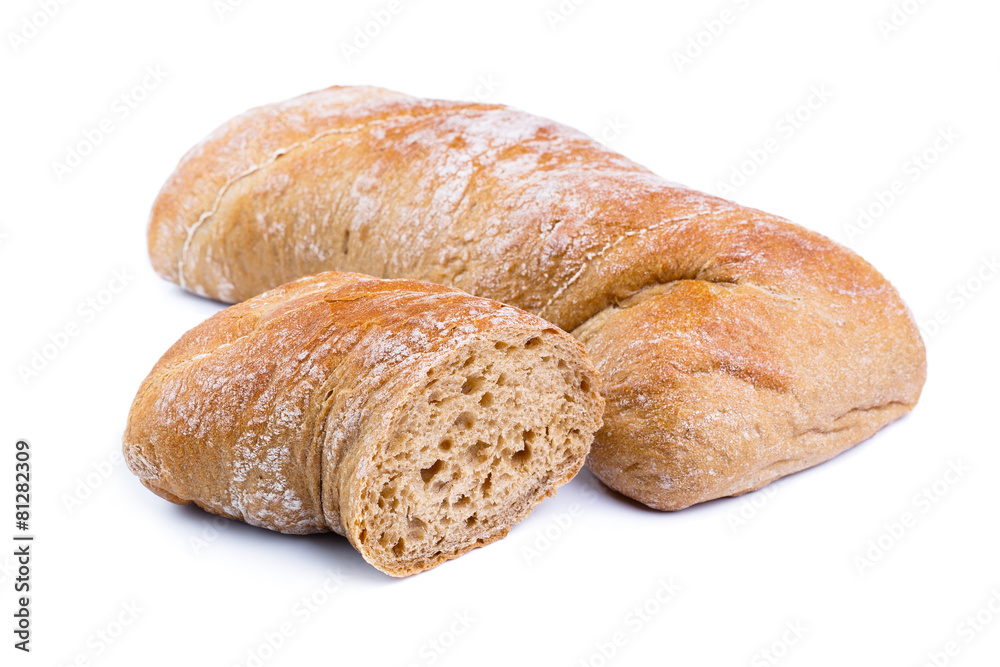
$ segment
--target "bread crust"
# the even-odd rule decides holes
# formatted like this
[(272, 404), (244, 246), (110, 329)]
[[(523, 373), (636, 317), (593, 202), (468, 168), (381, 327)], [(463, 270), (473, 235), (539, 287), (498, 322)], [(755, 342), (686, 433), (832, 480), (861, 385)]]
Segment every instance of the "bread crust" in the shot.
[(149, 230), (150, 256), (158, 273), (192, 291), (230, 303), (300, 276), (331, 269), (443, 283), (538, 314), (584, 340), (606, 381), (607, 415), (588, 461), (593, 472), (612, 488), (658, 509), (677, 509), (713, 498), (747, 492), (781, 476), (825, 460), (871, 435), (915, 406), (926, 375), (925, 350), (915, 323), (898, 293), (872, 266), (843, 246), (783, 219), (669, 182), (568, 127), (503, 106), (426, 100), (373, 88), (336, 87), (250, 111), (223, 126), (183, 159), (154, 205)]
[[(603, 409), (598, 376), (581, 343), (537, 316), (445, 286), (409, 280), (381, 280), (355, 274), (323, 273), (293, 282), (221, 311), (184, 335), (156, 364), (136, 394), (122, 440), (127, 467), (154, 493), (176, 504), (194, 503), (212, 513), (285, 533), (302, 534), (332, 530), (347, 537), (369, 562), (388, 574), (402, 576), (418, 572), (499, 538), (582, 467), (594, 432), (599, 428)], [(520, 341), (543, 338), (571, 374), (579, 374), (590, 387), (565, 417), (567, 428), (579, 429), (578, 446), (563, 452), (558, 464), (538, 472), (544, 479), (510, 506), (495, 508), (499, 518), (476, 536), (428, 558), (406, 560), (387, 553), (362, 534), (374, 511), (370, 476), (393, 443), (394, 427), (424, 396), (429, 373), (473, 344), (485, 341), (494, 352), (494, 340)], [(533, 459), (546, 463), (542, 451)]]

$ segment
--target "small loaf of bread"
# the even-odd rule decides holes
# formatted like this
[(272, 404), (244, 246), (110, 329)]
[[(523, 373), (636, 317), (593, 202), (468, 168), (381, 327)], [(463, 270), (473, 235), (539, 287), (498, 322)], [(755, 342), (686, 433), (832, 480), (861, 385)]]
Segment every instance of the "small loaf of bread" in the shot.
[(122, 444), (128, 468), (154, 493), (175, 503), (194, 503), (212, 513), (285, 533), (336, 532), (346, 536), (367, 561), (387, 574), (405, 577), (498, 539), (582, 467), (603, 410), (598, 377), (580, 342), (535, 315), (443, 286), (413, 281), (378, 280), (354, 274), (325, 273), (288, 284), (222, 311), (184, 335), (156, 364), (134, 399)]
[(544, 317), (583, 340), (605, 381), (606, 414), (587, 463), (609, 486), (657, 509), (677, 509), (712, 498), (743, 493), (838, 454), (909, 411), (917, 402), (925, 377), (925, 351), (914, 321), (896, 290), (868, 263), (844, 247), (783, 219), (671, 183), (567, 126), (502, 106), (427, 100), (375, 88), (331, 88), (249, 111), (225, 124), (185, 156), (155, 202), (149, 227), (149, 250), (155, 270), (190, 291), (233, 303), (294, 278), (323, 270), (351, 270), (381, 277), (431, 280), (514, 305)]

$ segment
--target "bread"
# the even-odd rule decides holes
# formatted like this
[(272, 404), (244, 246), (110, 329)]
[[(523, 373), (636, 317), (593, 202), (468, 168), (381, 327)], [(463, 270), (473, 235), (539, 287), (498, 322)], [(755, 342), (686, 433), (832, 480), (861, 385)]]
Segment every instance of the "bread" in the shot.
[(367, 561), (389, 575), (402, 576), (421, 571), (499, 538), (582, 467), (603, 409), (598, 377), (581, 344), (537, 316), (447, 287), (407, 280), (386, 281), (353, 274), (326, 273), (296, 281), (222, 311), (185, 334), (160, 360), (139, 388), (122, 442), (128, 468), (154, 493), (175, 503), (194, 503), (210, 512), (285, 533), (336, 532), (346, 536)]
[(852, 251), (783, 219), (671, 183), (570, 128), (504, 106), (423, 100), (378, 88), (331, 88), (249, 111), (225, 124), (185, 156), (155, 202), (149, 227), (149, 252), (156, 271), (192, 292), (229, 302), (242, 300), (292, 278), (331, 268), (387, 277), (430, 280), (526, 309), (571, 332), (586, 345), (605, 381), (606, 415), (587, 464), (609, 486), (656, 509), (676, 509), (714, 498), (744, 493), (829, 458), (863, 440), (914, 407), (925, 379), (925, 351), (911, 314), (889, 282)]

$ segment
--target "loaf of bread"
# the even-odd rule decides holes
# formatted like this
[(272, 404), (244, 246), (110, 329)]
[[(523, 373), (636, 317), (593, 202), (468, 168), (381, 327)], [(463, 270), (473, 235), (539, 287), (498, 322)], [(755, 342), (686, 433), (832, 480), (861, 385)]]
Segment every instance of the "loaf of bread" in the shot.
[(573, 477), (583, 465), (603, 410), (597, 374), (581, 343), (537, 316), (448, 287), (408, 280), (388, 281), (352, 274), (324, 273), (293, 282), (224, 310), (188, 332), (161, 358), (137, 392), (122, 441), (128, 468), (154, 493), (175, 503), (194, 503), (210, 512), (285, 533), (337, 532), (345, 536), (369, 563), (392, 576), (416, 573), (501, 538), (543, 499)]
[(375, 88), (343, 86), (249, 111), (225, 124), (185, 156), (154, 204), (148, 236), (151, 259), (159, 274), (198, 294), (233, 303), (302, 275), (333, 269), (437, 282), (526, 309), (571, 332), (586, 345), (605, 381), (606, 414), (587, 464), (609, 486), (654, 508), (676, 509), (713, 498), (744, 493), (836, 455), (909, 411), (917, 402), (925, 376), (925, 351), (915, 323), (896, 290), (870, 265), (848, 249), (782, 219), (668, 182), (571, 128), (503, 106), (426, 100)]

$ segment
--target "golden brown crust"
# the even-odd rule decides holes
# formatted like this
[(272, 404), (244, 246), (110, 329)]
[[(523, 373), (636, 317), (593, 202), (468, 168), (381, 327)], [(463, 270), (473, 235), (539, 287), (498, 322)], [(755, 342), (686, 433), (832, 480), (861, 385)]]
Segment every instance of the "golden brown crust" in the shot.
[[(323, 273), (291, 283), (222, 311), (185, 334), (157, 363), (135, 397), (122, 443), (127, 464), (149, 490), (174, 503), (194, 503), (211, 512), (289, 534), (332, 530), (345, 535), (367, 560), (389, 574), (400, 576), (426, 569), (503, 536), (542, 499), (571, 478), (583, 464), (603, 409), (597, 374), (580, 343), (537, 316), (440, 285), (406, 280), (380, 280), (355, 274)], [(415, 554), (393, 553), (363, 534), (375, 515), (386, 510), (371, 503), (382, 487), (373, 488), (371, 479), (392, 446), (400, 447), (398, 424), (427, 400), (428, 375), (479, 346), (478, 358), (500, 364), (506, 348), (537, 338), (540, 348), (516, 351), (537, 392), (547, 366), (560, 371), (548, 374), (549, 394), (534, 397), (548, 408), (547, 419), (562, 418), (567, 430), (578, 429), (568, 447), (554, 438), (535, 441), (531, 465), (513, 471), (518, 497), (508, 501), (496, 496), (478, 512), (483, 519), (472, 539), (433, 525), (452, 542)], [(414, 482), (413, 466), (397, 465), (402, 484)], [(469, 431), (468, 438), (487, 438), (485, 424)], [(447, 400), (477, 399), (453, 388)], [(530, 415), (522, 409), (509, 417), (527, 420)], [(565, 402), (566, 392), (575, 392), (582, 400)], [(418, 463), (412, 450), (399, 455)], [(406, 492), (418, 496), (426, 493), (422, 488)], [(586, 379), (586, 392), (574, 387)]]
[[(249, 112), (221, 128), (182, 163), (157, 200), (150, 226), (151, 255), (159, 273), (191, 290), (226, 301), (238, 301), (293, 278), (329, 268), (387, 277), (432, 280), (529, 310), (580, 336), (608, 381), (608, 413), (588, 463), (607, 484), (654, 507), (674, 509), (719, 496), (746, 492), (782, 475), (826, 459), (863, 439), (916, 405), (925, 375), (924, 349), (917, 330), (898, 293), (875, 269), (848, 249), (779, 218), (670, 183), (570, 128), (506, 107), (424, 100), (372, 89), (333, 88)], [(276, 118), (297, 126), (294, 137), (272, 129)], [(228, 185), (202, 190), (185, 185), (200, 180)], [(245, 147), (266, 144), (267, 152)]]

